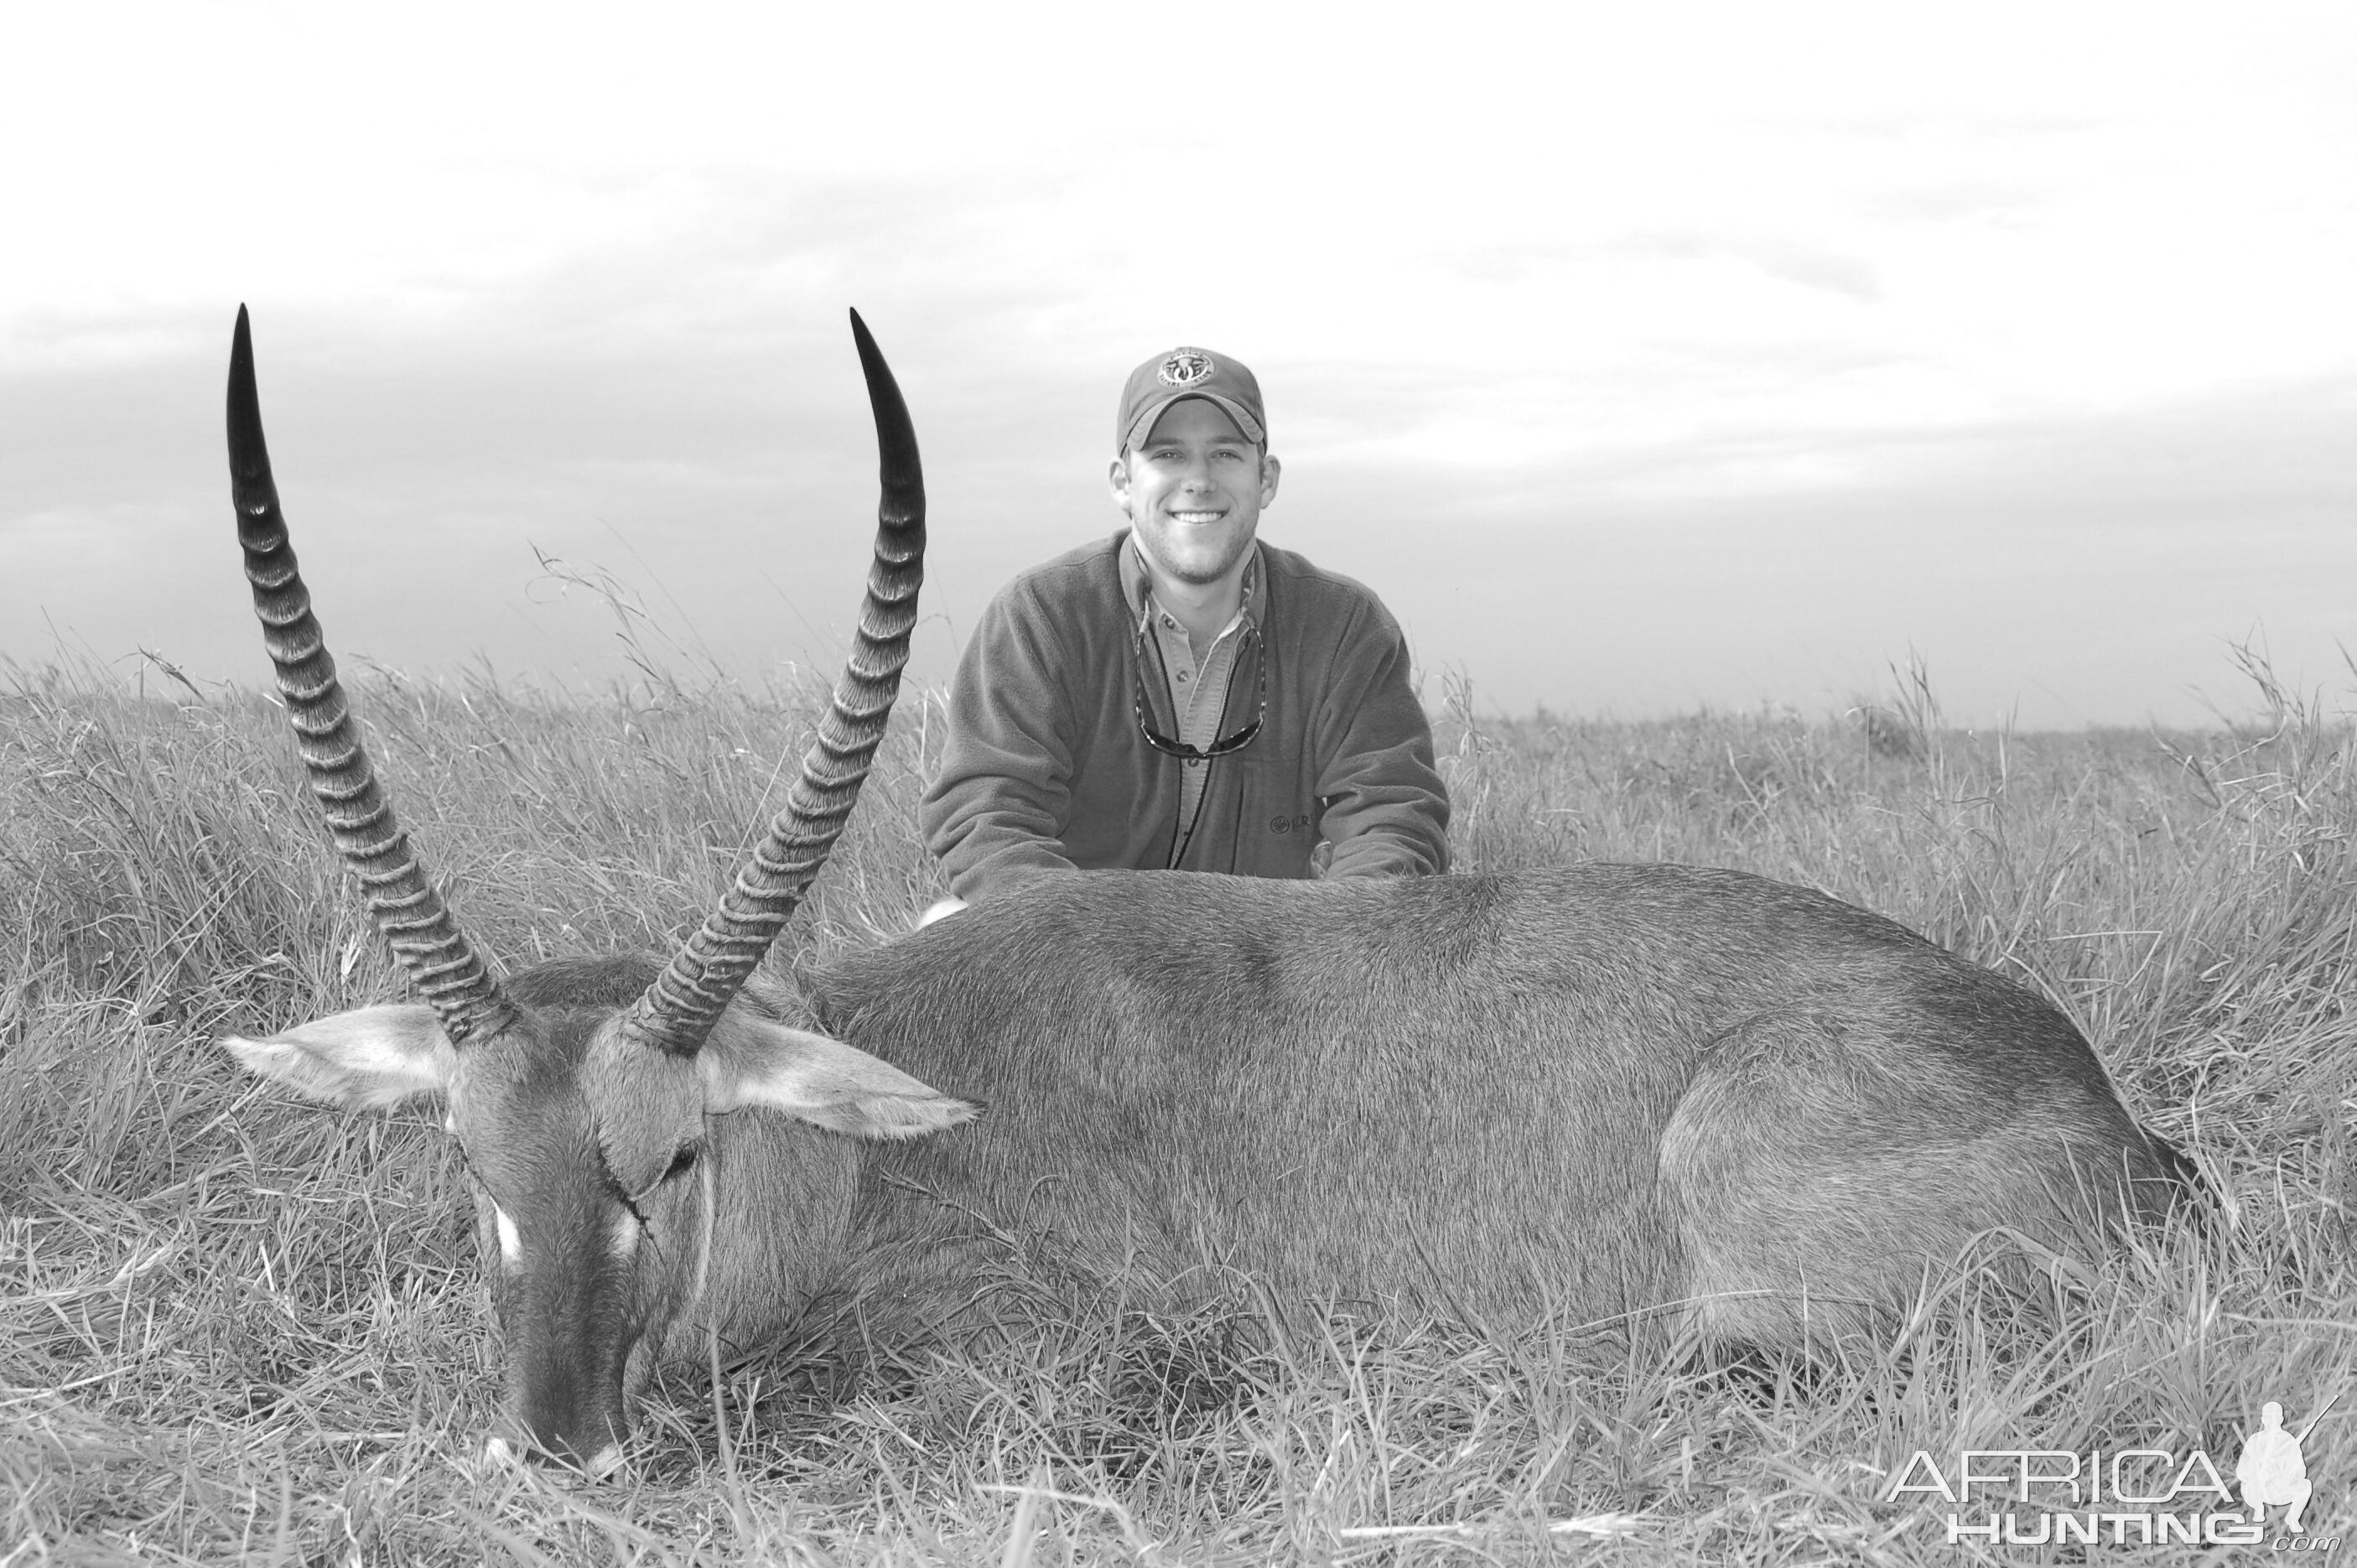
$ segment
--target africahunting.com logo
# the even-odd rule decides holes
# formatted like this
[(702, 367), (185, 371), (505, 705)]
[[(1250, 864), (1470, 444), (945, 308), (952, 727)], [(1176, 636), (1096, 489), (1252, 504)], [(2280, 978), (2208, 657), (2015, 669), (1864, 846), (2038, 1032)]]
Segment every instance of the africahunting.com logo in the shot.
[(2338, 1392), (2296, 1431), (2287, 1428), (2280, 1402), (2266, 1402), (2256, 1427), (2247, 1430), (2233, 1466), (2232, 1487), (2207, 1452), (2142, 1448), (2078, 1453), (2029, 1449), (1961, 1451), (1944, 1466), (1927, 1451), (1917, 1450), (1897, 1474), (1885, 1500), (1944, 1501), (1946, 1541), (2030, 1545), (2067, 1543), (2266, 1545), (2276, 1551), (2332, 1552), (2341, 1539), (2306, 1534), (2305, 1514), (2314, 1496), (2301, 1447), (2339, 1398)]

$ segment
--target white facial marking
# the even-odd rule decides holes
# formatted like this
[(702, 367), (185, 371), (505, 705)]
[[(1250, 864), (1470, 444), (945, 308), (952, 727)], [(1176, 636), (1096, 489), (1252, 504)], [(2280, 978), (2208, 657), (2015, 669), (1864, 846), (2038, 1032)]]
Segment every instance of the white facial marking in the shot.
[(502, 1260), (511, 1267), (520, 1266), (522, 1262), (522, 1242), (519, 1230), (504, 1210), (494, 1206), (496, 1225)]
[(640, 1228), (637, 1219), (627, 1211), (617, 1216), (611, 1237), (612, 1251), (617, 1259), (627, 1262), (633, 1258), (639, 1243)]
[(610, 1444), (591, 1457), (585, 1468), (587, 1476), (592, 1480), (603, 1480), (620, 1467), (624, 1460), (619, 1444)]

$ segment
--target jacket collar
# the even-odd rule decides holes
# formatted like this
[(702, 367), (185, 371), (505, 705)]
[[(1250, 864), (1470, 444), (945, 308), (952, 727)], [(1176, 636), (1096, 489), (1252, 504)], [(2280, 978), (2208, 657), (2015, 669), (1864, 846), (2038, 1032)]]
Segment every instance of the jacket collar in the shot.
[[(1116, 553), (1117, 575), (1133, 626), (1143, 618), (1151, 598), (1151, 577), (1130, 530), (1124, 532)], [(1263, 546), (1256, 537), (1253, 543), (1242, 582), (1241, 614), (1246, 625), (1257, 633), (1260, 629), (1263, 603)]]

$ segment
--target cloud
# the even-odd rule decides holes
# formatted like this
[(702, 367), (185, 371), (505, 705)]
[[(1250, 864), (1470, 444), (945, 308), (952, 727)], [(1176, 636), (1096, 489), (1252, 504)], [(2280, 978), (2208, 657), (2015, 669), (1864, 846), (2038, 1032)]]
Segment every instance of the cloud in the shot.
[[(2189, 693), (2224, 682), (2223, 644), (2264, 626), (2285, 660), (2327, 678), (2357, 568), (2357, 373), (2247, 386), (2147, 408), (1863, 421), (1814, 412), (1810, 386), (1906, 376), (1910, 362), (1841, 343), (1802, 344), (1783, 360), (1707, 342), (1632, 366), (1565, 364), (1516, 374), (1414, 360), (1262, 361), (1287, 482), (1267, 534), (1377, 586), (1410, 628), (1422, 660), (1469, 670), (1484, 702), (1634, 713), (1777, 699), (1833, 707), (1920, 647), (1960, 717), (2020, 710), (2034, 724), (2201, 718)], [(777, 262), (783, 281), (759, 306), (716, 303), (717, 280), (777, 252), (756, 237), (705, 249), (696, 272), (644, 263), (552, 276), (399, 329), (299, 308), (255, 317), (264, 407), (296, 537), (339, 650), (423, 673), (489, 660), (596, 686), (625, 673), (604, 607), (544, 573), (533, 548), (634, 585), (682, 643), (752, 679), (783, 660), (831, 666), (847, 633), (874, 505), (871, 435), (839, 308), (839, 254)], [(138, 364), (0, 371), (0, 420), (21, 436), (0, 449), (0, 618), (9, 656), (41, 657), (51, 621), (109, 658), (156, 646), (205, 679), (258, 679), (262, 669), (235, 558), (219, 434), (227, 319), (174, 326), (206, 349)], [(919, 677), (942, 680), (982, 603), (1013, 571), (1116, 525), (1103, 483), (1107, 410), (1130, 352), (1102, 334), (1061, 340), (1047, 292), (901, 275), (870, 259), (874, 325), (916, 410), (935, 519)], [(895, 254), (883, 218), (866, 216), (873, 259)]]
[(1877, 222), (1935, 225), (1966, 223), (2017, 225), (2027, 220), (2053, 199), (2051, 186), (2018, 179), (1959, 178), (1894, 184), (1861, 192), (1852, 198), (1852, 208), (1861, 218)]
[[(1994, 703), (2028, 649), (2061, 716), (2131, 711), (2188, 647), (2260, 619), (2308, 648), (2347, 500), (2351, 167), (2357, 102), (2338, 89), (2351, 29), (2312, 15), (2219, 31), (2129, 11), (2004, 10), (1939, 27), (1860, 5), (1801, 18), (1727, 8), (1561, 16), (1535, 34), (1485, 16), (1432, 37), (1266, 18), (1254, 72), (1200, 82), (1184, 121), (1134, 114), (1150, 18), (1011, 35), (988, 13), (917, 31), (882, 14), (742, 21), (699, 9), (674, 27), (521, 19), (431, 20), (362, 42), (332, 15), (156, 11), (138, 27), (44, 12), (24, 58), (70, 62), (0, 98), (0, 129), (59, 151), (15, 172), (0, 320), (0, 652), (38, 655), (47, 612), (113, 652), (159, 642), (222, 674), (259, 670), (227, 534), (219, 423), (228, 322), (239, 298), (254, 305), (266, 412), (296, 532), (339, 642), (419, 669), (455, 667), (476, 650), (564, 674), (616, 668), (598, 607), (551, 593), (528, 545), (621, 572), (736, 665), (830, 657), (856, 590), (873, 466), (842, 309), (863, 309), (909, 393), (935, 494), (934, 661), (1007, 573), (1114, 523), (1103, 482), (1109, 403), (1133, 362), (1176, 341), (1213, 341), (1261, 371), (1289, 476), (1270, 528), (1397, 596), (1427, 659), (1469, 663), (1514, 700), (1663, 706), (1769, 690), (1813, 701), (1921, 633)], [(1510, 580), (1464, 575), (1512, 542)]]
[(1510, 710), (1648, 713), (1782, 701), (1824, 710), (1886, 684), (1888, 666), (1922, 650), (1955, 718), (1986, 724), (2011, 713), (2025, 725), (2209, 722), (2213, 697), (2238, 712), (2249, 701), (2226, 656), (2233, 642), (2264, 631), (2287, 680), (2349, 688), (2340, 648), (2353, 639), (2345, 585), (2357, 576), (2357, 459), (2344, 435), (2357, 412), (2357, 376), (2190, 400), (2163, 410), (1781, 443), (1835, 478), (1813, 485), (1706, 489), (1682, 482), (1708, 447), (1653, 452), (1654, 475), (1573, 464), (1525, 468), (1497, 486), (1433, 474), (1411, 489), (1359, 477), (1324, 488), (1296, 467), (1286, 502), (1329, 520), (1412, 511), (1423, 526), (1399, 537), (1329, 525), (1323, 546), (1383, 591), (1416, 634), (1423, 660), (1468, 670), (1481, 701)]

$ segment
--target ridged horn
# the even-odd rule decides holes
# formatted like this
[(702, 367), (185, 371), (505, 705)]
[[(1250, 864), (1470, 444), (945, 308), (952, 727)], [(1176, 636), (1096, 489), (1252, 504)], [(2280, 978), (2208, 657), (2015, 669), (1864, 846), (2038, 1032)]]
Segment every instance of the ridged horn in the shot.
[(925, 499), (914, 430), (896, 381), (856, 309), (849, 317), (867, 385), (877, 435), (881, 492), (874, 560), (849, 660), (785, 804), (721, 901), (632, 1008), (623, 1026), (643, 1042), (673, 1055), (692, 1056), (773, 941), (823, 866), (843, 831), (879, 744), (907, 659), (922, 575)]
[(495, 1034), (515, 1022), (514, 1011), (457, 928), (396, 822), (366, 756), (289, 542), (268, 458), (258, 403), (247, 311), (242, 305), (236, 321), (227, 400), (227, 428), (233, 497), (247, 578), (298, 750), (337, 847), (362, 886), (374, 923), (437, 1016), (454, 1047)]

